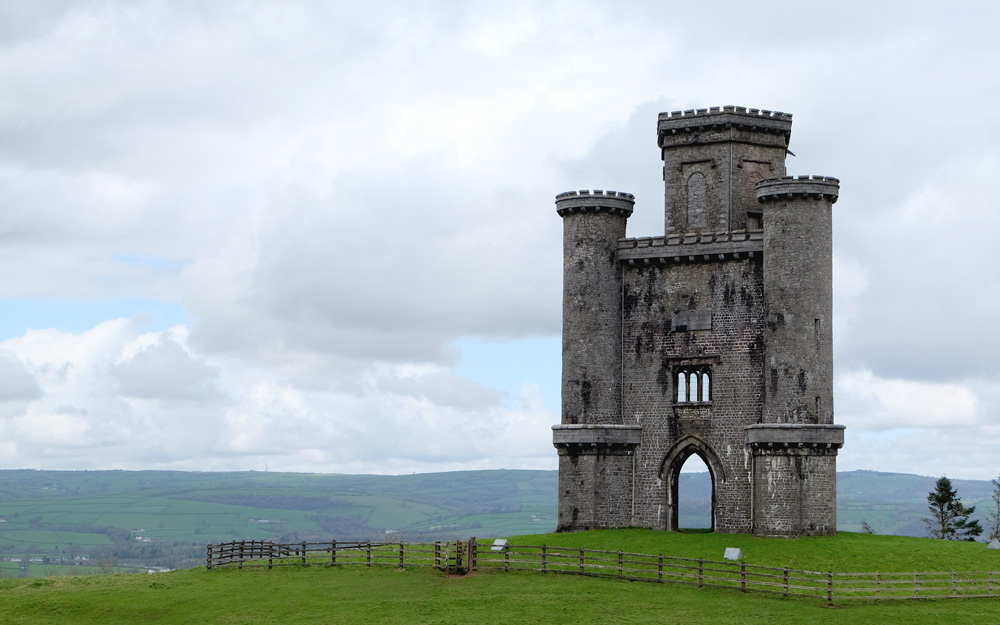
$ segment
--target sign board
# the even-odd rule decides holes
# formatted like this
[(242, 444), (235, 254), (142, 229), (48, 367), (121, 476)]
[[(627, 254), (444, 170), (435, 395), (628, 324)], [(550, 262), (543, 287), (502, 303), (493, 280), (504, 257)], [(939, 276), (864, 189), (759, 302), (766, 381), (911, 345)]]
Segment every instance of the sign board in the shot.
[(726, 548), (724, 558), (731, 560), (743, 560), (743, 555), (742, 550), (739, 548)]

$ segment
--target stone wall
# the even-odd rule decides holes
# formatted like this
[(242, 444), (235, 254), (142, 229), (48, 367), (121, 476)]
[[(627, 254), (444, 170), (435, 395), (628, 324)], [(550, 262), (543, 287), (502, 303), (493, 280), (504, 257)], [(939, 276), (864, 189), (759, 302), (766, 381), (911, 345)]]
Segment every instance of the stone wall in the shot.
[[(744, 427), (759, 422), (763, 403), (763, 360), (762, 323), (764, 311), (762, 263), (758, 257), (741, 260), (675, 263), (662, 268), (656, 266), (627, 269), (623, 286), (623, 387), (626, 418), (642, 427), (642, 444), (637, 451), (637, 523), (646, 527), (668, 527), (667, 482), (670, 467), (662, 466), (668, 453), (682, 440), (706, 442), (718, 457), (722, 468), (716, 478), (716, 531), (750, 531), (750, 464), (742, 442)], [(691, 364), (711, 367), (711, 402), (676, 403), (676, 370)], [(711, 315), (708, 329), (681, 331), (672, 326), (677, 314), (687, 311), (707, 311)]]

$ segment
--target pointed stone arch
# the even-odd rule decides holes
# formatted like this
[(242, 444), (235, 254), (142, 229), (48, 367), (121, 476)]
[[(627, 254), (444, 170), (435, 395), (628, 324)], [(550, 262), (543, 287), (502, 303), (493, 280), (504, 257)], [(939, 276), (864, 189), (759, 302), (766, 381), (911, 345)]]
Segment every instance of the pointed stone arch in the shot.
[(711, 510), (711, 529), (715, 531), (718, 485), (726, 479), (724, 467), (719, 457), (708, 443), (697, 435), (688, 435), (674, 444), (665, 456), (660, 468), (659, 476), (666, 486), (666, 531), (676, 531), (679, 525), (678, 518), (679, 473), (685, 462), (693, 455), (697, 454), (708, 468), (712, 485)]

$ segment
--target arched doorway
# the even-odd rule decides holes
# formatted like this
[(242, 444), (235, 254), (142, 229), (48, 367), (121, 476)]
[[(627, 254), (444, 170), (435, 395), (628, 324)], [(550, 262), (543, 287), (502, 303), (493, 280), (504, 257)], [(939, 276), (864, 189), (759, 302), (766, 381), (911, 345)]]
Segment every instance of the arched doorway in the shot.
[(682, 466), (678, 476), (678, 522), (677, 526), (679, 530), (708, 531), (712, 529), (712, 494), (713, 486), (710, 473), (707, 466), (699, 455), (695, 453), (688, 457)]
[(725, 479), (724, 471), (717, 455), (708, 444), (697, 436), (687, 436), (676, 443), (667, 454), (661, 466), (660, 476), (666, 485), (667, 509), (665, 530), (676, 531), (681, 528), (679, 515), (680, 511), (680, 474), (682, 468), (691, 456), (696, 455), (706, 466), (711, 483), (710, 528), (714, 532), (718, 484)]

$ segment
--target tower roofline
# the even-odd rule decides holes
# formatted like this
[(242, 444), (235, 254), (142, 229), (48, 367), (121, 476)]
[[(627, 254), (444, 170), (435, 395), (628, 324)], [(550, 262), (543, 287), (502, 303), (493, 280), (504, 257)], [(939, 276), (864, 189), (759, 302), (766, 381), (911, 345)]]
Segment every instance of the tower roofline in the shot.
[(631, 215), (634, 207), (634, 195), (625, 192), (597, 190), (582, 190), (580, 191), (570, 191), (558, 194), (555, 201), (558, 214), (563, 217), (579, 212), (584, 213), (591, 212), (595, 213), (606, 212), (615, 215), (621, 215), (627, 217)]
[(763, 180), (756, 183), (756, 195), (759, 202), (773, 201), (786, 198), (801, 197), (820, 199), (826, 199), (833, 203), (837, 201), (839, 194), (839, 179), (827, 176), (815, 176), (804, 175), (795, 177), (791, 176), (786, 176), (779, 178)]
[(784, 134), (787, 143), (791, 133), (792, 115), (788, 113), (729, 105), (725, 106), (660, 113), (658, 117), (658, 145), (663, 148), (665, 136), (674, 134), (693, 132), (697, 130), (716, 129), (720, 127), (735, 127), (739, 129), (770, 133)]

